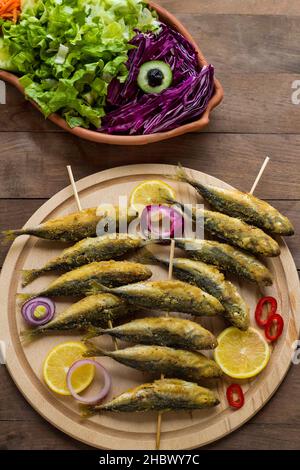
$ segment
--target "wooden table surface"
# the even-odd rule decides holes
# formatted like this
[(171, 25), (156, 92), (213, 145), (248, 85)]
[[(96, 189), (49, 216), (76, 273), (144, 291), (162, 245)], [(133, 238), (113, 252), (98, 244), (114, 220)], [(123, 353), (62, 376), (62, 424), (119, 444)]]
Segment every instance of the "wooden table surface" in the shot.
[[(68, 184), (66, 165), (71, 164), (76, 179), (115, 166), (139, 163), (164, 163), (175, 164), (179, 161), (185, 166), (197, 169), (220, 178), (241, 189), (249, 190), (266, 154), (271, 157), (271, 161), (257, 189), (257, 195), (269, 201), (292, 219), (298, 233), (287, 241), (300, 271), (300, 105), (291, 104), (292, 83), (300, 77), (300, 0), (160, 0), (159, 2), (175, 14), (191, 32), (209, 61), (215, 65), (217, 75), (225, 89), (225, 100), (213, 113), (211, 123), (202, 133), (183, 136), (173, 140), (144, 147), (116, 147), (89, 143), (62, 132), (46, 120), (11, 87), (7, 85), (7, 105), (0, 105), (0, 229), (19, 228), (43, 202)], [(250, 421), (241, 428), (225, 438), (208, 446), (209, 449), (300, 449), (300, 366), (292, 366), (284, 382), (269, 403)], [(68, 437), (50, 425), (33, 410), (18, 391), (4, 366), (0, 366), (0, 449), (87, 449), (88, 447)], [(0, 246), (1, 266), (8, 248)]]

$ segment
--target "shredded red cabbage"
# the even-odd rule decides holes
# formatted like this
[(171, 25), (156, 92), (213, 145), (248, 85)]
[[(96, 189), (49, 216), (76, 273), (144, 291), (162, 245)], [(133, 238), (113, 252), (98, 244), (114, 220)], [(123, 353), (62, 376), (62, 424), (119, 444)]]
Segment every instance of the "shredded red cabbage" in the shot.
[[(102, 122), (102, 126), (98, 131), (113, 134), (122, 134), (139, 135), (167, 131), (200, 117), (205, 110), (214, 90), (214, 69), (212, 65), (200, 67), (196, 52), (193, 47), (183, 36), (163, 23), (159, 33), (138, 33), (130, 43), (135, 47), (130, 51), (127, 65), (129, 73), (126, 83), (121, 83), (115, 78), (109, 85), (107, 100), (107, 113)], [(173, 81), (171, 87), (158, 94), (146, 94), (137, 86), (137, 78), (141, 64), (154, 60), (162, 60), (169, 64), (173, 73)]]

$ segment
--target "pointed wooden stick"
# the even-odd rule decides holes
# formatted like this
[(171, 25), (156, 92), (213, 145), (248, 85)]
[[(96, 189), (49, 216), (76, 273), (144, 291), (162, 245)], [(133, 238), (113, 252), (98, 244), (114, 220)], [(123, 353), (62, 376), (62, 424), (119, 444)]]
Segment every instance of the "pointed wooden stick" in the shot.
[[(82, 208), (78, 193), (72, 170), (71, 166), (69, 165), (68, 164), (67, 169), (68, 173), (74, 196), (77, 206), (78, 210), (82, 212)], [(118, 349), (118, 346), (116, 338), (113, 338), (113, 342), (116, 350)], [(109, 320), (108, 323), (109, 328), (113, 328), (113, 325), (111, 320)]]
[(264, 161), (256, 178), (250, 191), (250, 194), (253, 194), (261, 178), (266, 167), (270, 160), (271, 159), (267, 156)]
[(77, 205), (78, 211), (82, 211), (81, 203), (79, 197), (73, 174), (72, 169), (70, 165), (68, 165), (67, 168), (68, 173), (71, 185), (73, 190), (73, 194)]
[(175, 240), (173, 239), (171, 239), (170, 251), (169, 260), (169, 264), (168, 279), (171, 280), (173, 275), (173, 262), (174, 258), (175, 244)]

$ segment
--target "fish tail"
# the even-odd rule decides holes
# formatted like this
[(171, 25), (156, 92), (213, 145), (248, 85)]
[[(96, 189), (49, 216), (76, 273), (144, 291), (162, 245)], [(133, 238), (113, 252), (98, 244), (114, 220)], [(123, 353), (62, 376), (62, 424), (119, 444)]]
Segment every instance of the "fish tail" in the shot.
[(143, 247), (137, 251), (131, 258), (131, 261), (137, 262), (141, 264), (145, 264), (158, 265), (159, 263), (157, 259), (153, 253), (145, 247)]
[(22, 270), (22, 287), (24, 287), (31, 283), (32, 282), (37, 278), (44, 272), (42, 269), (31, 269), (29, 270)]
[(21, 339), (21, 343), (29, 343), (38, 337), (42, 334), (42, 330), (40, 330), (37, 328), (33, 329), (29, 329), (21, 331), (20, 335)]
[(88, 341), (84, 341), (85, 344), (87, 348), (83, 355), (85, 357), (92, 357), (97, 356), (95, 357), (104, 356), (110, 356), (110, 353), (106, 351), (105, 351), (100, 348), (96, 346), (92, 343)]
[(176, 181), (189, 182), (190, 182), (191, 179), (187, 174), (185, 170), (182, 166), (180, 162), (178, 162), (178, 166), (177, 166), (175, 174), (172, 174), (164, 175), (168, 178)]
[(36, 294), (30, 293), (18, 293), (17, 295), (17, 299), (21, 302), (26, 302), (26, 301), (31, 299), (32, 298), (36, 297)]
[(94, 295), (102, 292), (113, 293), (113, 289), (110, 288), (105, 286), (102, 284), (96, 281), (92, 281), (89, 283), (89, 287), (85, 294), (88, 295)]
[(86, 333), (82, 339), (85, 342), (89, 339), (105, 334), (106, 330), (100, 327), (88, 326), (86, 329)]
[(143, 245), (142, 248), (139, 249), (143, 249), (143, 247), (149, 245), (153, 244), (157, 244), (161, 243), (161, 240), (159, 239), (147, 238), (143, 241)]
[(162, 195), (162, 191), (160, 189), (159, 192), (159, 196), (160, 204), (167, 204), (172, 205), (179, 204), (175, 199)]
[(179, 181), (191, 183), (193, 181), (188, 175), (186, 171), (179, 162), (176, 170), (175, 177), (176, 180)]
[(178, 181), (185, 182), (189, 184), (195, 188), (199, 193), (203, 195), (207, 192), (207, 188), (202, 184), (187, 174), (186, 170), (184, 169), (180, 163), (178, 163), (178, 165), (175, 176), (172, 178)]
[(90, 417), (96, 414), (97, 412), (97, 408), (100, 406), (98, 405), (96, 409), (96, 405), (88, 404), (79, 404), (79, 407), (80, 415), (84, 418)]
[(2, 244), (4, 245), (7, 244), (12, 241), (18, 236), (26, 233), (25, 232), (25, 231), (21, 229), (17, 230), (6, 230), (1, 232), (2, 236), (4, 237), (1, 243)]

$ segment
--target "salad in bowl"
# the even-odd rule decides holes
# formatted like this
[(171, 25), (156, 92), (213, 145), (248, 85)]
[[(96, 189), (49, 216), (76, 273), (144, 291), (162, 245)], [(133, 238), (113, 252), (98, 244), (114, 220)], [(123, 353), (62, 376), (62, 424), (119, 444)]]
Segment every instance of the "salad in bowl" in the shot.
[(120, 144), (140, 144), (160, 140), (202, 128), (207, 123), (210, 110), (222, 100), (222, 88), (214, 76), (214, 67), (206, 62), (193, 40), (178, 21), (165, 10), (156, 5), (137, 0), (0, 0), (0, 77), (14, 83), (40, 110), (43, 114), (66, 130), (89, 140)]

